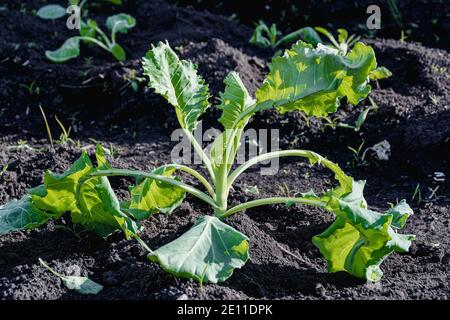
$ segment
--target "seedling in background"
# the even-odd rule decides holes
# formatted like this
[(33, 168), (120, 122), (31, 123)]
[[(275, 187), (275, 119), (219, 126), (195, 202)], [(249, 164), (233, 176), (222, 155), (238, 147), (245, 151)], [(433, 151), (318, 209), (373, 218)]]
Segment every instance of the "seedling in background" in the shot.
[[(224, 129), (207, 152), (192, 135), (200, 118), (210, 106), (209, 90), (192, 62), (180, 60), (168, 44), (160, 43), (148, 51), (143, 61), (144, 74), (149, 78), (149, 86), (164, 97), (174, 108), (180, 125), (208, 171), (208, 178), (191, 167), (179, 164), (167, 164), (149, 172), (145, 171), (112, 168), (102, 147), (98, 145), (96, 152), (97, 166), (93, 165), (86, 152), (63, 174), (46, 173), (43, 185), (30, 190), (22, 199), (9, 202), (0, 208), (0, 233), (39, 226), (51, 219), (56, 219), (66, 212), (71, 212), (72, 222), (82, 224), (85, 228), (105, 237), (118, 230), (122, 230), (127, 238), (136, 238), (149, 252), (149, 259), (161, 265), (164, 270), (176, 276), (191, 278), (201, 283), (226, 281), (235, 269), (243, 267), (249, 258), (249, 237), (224, 222), (228, 217), (254, 207), (275, 204), (302, 204), (324, 209), (335, 215), (336, 219), (324, 232), (313, 237), (312, 241), (327, 261), (329, 272), (343, 271), (371, 281), (378, 281), (382, 275), (380, 264), (391, 252), (406, 252), (415, 236), (399, 234), (395, 231), (402, 228), (413, 211), (404, 201), (382, 213), (369, 209), (363, 194), (365, 182), (355, 180), (343, 172), (338, 165), (313, 151), (297, 149), (271, 152), (259, 155), (236, 167), (233, 166), (244, 130), (251, 117), (257, 112), (270, 109), (283, 113), (291, 111), (302, 111), (309, 116), (323, 117), (336, 111), (344, 97), (351, 105), (356, 105), (370, 94), (369, 76), (377, 67), (374, 50), (370, 47), (358, 42), (345, 57), (334, 49), (323, 46), (318, 49), (300, 41), (280, 57), (274, 58), (269, 66), (270, 71), (255, 97), (251, 96), (237, 73), (231, 71), (225, 79), (225, 88), (218, 107), (223, 112), (219, 120)], [(248, 168), (268, 160), (287, 156), (305, 158), (312, 165), (320, 165), (332, 171), (338, 185), (324, 192), (311, 191), (294, 196), (282, 196), (259, 199), (228, 207), (228, 197), (234, 183)], [(210, 205), (213, 215), (202, 215), (191, 228), (178, 238), (156, 250), (149, 248), (138, 235), (142, 228), (138, 222), (157, 213), (171, 214), (184, 200), (186, 192)], [(135, 178), (135, 185), (130, 187), (130, 201), (119, 202), (108, 180), (111, 176), (127, 176)], [(174, 175), (181, 172), (190, 175), (202, 185), (204, 190), (188, 185)]]
[(58, 142), (60, 145), (75, 144), (76, 144), (74, 140), (70, 138), (71, 128), (70, 126), (67, 130), (61, 121), (59, 120), (57, 116), (55, 116), (55, 119), (58, 124), (60, 127), (62, 132), (60, 135)]
[(51, 130), (45, 113), (42, 107), (43, 106), (39, 106), (40, 111), (44, 121), (46, 129), (46, 130), (51, 146), (52, 151), (54, 148), (54, 144)]
[[(57, 116), (55, 116), (55, 120), (60, 127), (62, 131), (60, 135), (59, 140), (56, 140), (57, 143), (61, 145), (65, 145), (70, 144), (77, 145), (77, 144), (74, 140), (70, 138), (71, 128), (66, 129), (62, 122), (59, 120)], [(45, 113), (42, 107), (43, 106), (39, 106), (45, 125), (47, 133), (51, 146), (52, 149), (54, 149), (54, 145), (55, 139), (54, 141), (50, 126)]]
[(126, 59), (126, 55), (125, 51), (116, 41), (116, 37), (118, 33), (126, 33), (135, 26), (136, 22), (134, 18), (128, 14), (120, 13), (107, 18), (106, 25), (110, 33), (110, 38), (100, 29), (95, 21), (90, 19), (87, 22), (81, 21), (81, 26), (79, 32), (79, 36), (72, 37), (66, 40), (61, 47), (53, 51), (46, 51), (45, 54), (47, 58), (53, 62), (61, 63), (77, 57), (80, 55), (80, 42), (96, 45), (113, 55), (118, 61), (122, 61)]
[(260, 20), (255, 28), (255, 29), (249, 42), (253, 44), (264, 48), (269, 47), (273, 49), (277, 49), (281, 46), (289, 44), (300, 39), (308, 43), (315, 45), (322, 42), (321, 38), (313, 28), (309, 27), (302, 28), (298, 30), (283, 36), (281, 32), (277, 28), (276, 24), (272, 24), (270, 29), (264, 21)]
[(40, 93), (40, 88), (41, 87), (37, 86), (36, 81), (32, 81), (30, 84), (30, 85), (21, 84), (22, 88), (23, 87), (28, 90), (29, 95), (39, 95)]
[(365, 122), (370, 111), (373, 110), (378, 110), (378, 107), (373, 100), (369, 97), (370, 103), (371, 101), (372, 106), (368, 107), (361, 112), (353, 125), (348, 124), (340, 122), (338, 118), (330, 119), (327, 117), (323, 118), (328, 122), (327, 125), (334, 128), (338, 127), (343, 128), (352, 129), (356, 132), (360, 131), (361, 128)]
[(11, 150), (19, 150), (26, 149), (32, 151), (36, 151), (40, 149), (36, 148), (35, 148), (31, 146), (30, 146), (26, 140), (19, 139), (16, 145), (8, 146), (5, 148), (10, 151)]
[(128, 83), (134, 92), (138, 92), (139, 88), (139, 84), (145, 80), (144, 78), (140, 77), (137, 76), (137, 72), (135, 69), (131, 69), (130, 71), (124, 74), (124, 79), (129, 82)]
[[(417, 205), (420, 205), (424, 200), (422, 196), (421, 186), (420, 183), (417, 183), (416, 187), (413, 193), (411, 200), (416, 202)], [(429, 187), (427, 187), (430, 192), (430, 194), (427, 198), (427, 200), (432, 200), (435, 196), (436, 198), (436, 192), (438, 191), (439, 187), (438, 185), (435, 189), (433, 189)]]
[(365, 159), (367, 148), (364, 152), (363, 149), (363, 147), (365, 143), (365, 141), (361, 141), (363, 142), (357, 147), (357, 149), (354, 148), (349, 146), (347, 147), (353, 154), (353, 159), (351, 163), (352, 165), (357, 166), (361, 165), (362, 166), (367, 165), (367, 163)]
[(9, 181), (6, 177), (7, 171), (9, 166), (10, 165), (7, 164), (3, 165), (1, 170), (0, 171), (0, 179), (4, 180), (5, 181)]

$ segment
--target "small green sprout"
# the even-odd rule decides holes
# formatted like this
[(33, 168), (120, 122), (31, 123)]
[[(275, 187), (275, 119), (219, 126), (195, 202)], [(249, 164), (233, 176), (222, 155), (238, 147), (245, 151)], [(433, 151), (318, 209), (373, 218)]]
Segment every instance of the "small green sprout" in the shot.
[(26, 89), (30, 95), (39, 95), (40, 93), (40, 87), (38, 86), (37, 85), (35, 80), (28, 85), (22, 84), (20, 85)]
[(365, 143), (365, 141), (361, 141), (363, 142), (356, 148), (355, 148), (348, 146), (347, 147), (353, 154), (353, 159), (351, 163), (354, 166), (363, 166), (367, 165), (367, 161), (365, 159), (366, 154), (368, 149), (367, 149), (363, 151), (363, 147)]
[(65, 127), (62, 123), (58, 118), (59, 117), (55, 116), (55, 119), (62, 131), (62, 132), (60, 135), (58, 142), (60, 145), (75, 144), (76, 144), (74, 140), (70, 138), (71, 128), (70, 126), (67, 130)]

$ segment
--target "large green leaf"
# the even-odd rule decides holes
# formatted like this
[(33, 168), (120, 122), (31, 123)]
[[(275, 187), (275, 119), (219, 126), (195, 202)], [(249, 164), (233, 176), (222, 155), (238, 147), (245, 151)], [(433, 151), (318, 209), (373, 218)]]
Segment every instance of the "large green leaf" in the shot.
[(88, 230), (94, 231), (99, 235), (105, 238), (114, 232), (121, 229), (125, 234), (128, 239), (140, 231), (140, 226), (124, 213), (120, 208), (120, 204), (107, 178), (105, 177), (97, 177), (89, 180), (82, 185), (79, 198), (78, 210), (72, 212), (72, 218), (73, 222), (82, 224)]
[(46, 172), (44, 178), (44, 185), (30, 190), (34, 204), (38, 208), (44, 211), (56, 214), (61, 214), (65, 212), (74, 212), (78, 211), (76, 197), (77, 185), (80, 179), (93, 171), (93, 166), (91, 160), (84, 149), (80, 158), (66, 171), (62, 174), (55, 174), (49, 171)]
[(53, 62), (60, 63), (65, 62), (80, 55), (80, 47), (79, 43), (80, 41), (78, 37), (71, 37), (65, 41), (61, 47), (53, 51), (46, 51), (45, 54), (47, 58)]
[[(364, 186), (364, 181), (355, 181), (353, 191), (342, 198), (332, 197), (327, 206), (327, 210), (332, 212), (338, 217), (335, 221), (327, 230), (313, 238), (313, 244), (318, 248), (327, 261), (329, 272), (345, 271), (353, 275), (372, 281), (379, 281), (383, 273), (379, 267), (382, 262), (391, 252), (407, 252), (414, 235), (397, 234), (393, 229), (403, 225), (406, 219), (413, 211), (403, 202), (395, 209), (382, 213), (375, 212), (367, 208), (362, 193)], [(394, 224), (394, 220), (402, 222)]]
[(281, 57), (274, 58), (269, 66), (270, 72), (263, 85), (256, 93), (258, 103), (269, 103), (283, 113), (295, 110), (301, 110), (310, 116), (323, 116), (336, 111), (339, 105), (341, 98), (346, 97), (348, 102), (355, 105), (369, 94), (372, 88), (368, 85), (369, 75), (376, 67), (375, 55), (372, 48), (361, 43), (357, 43), (351, 52), (344, 56), (339, 55), (337, 50), (318, 44), (317, 48), (300, 41), (296, 44)]
[[(184, 200), (186, 193), (183, 189), (174, 186), (161, 181), (149, 178), (146, 178), (138, 185), (130, 189), (131, 199), (129, 203), (122, 206), (126, 207), (123, 210), (134, 218), (139, 220), (147, 218), (153, 214), (159, 212), (167, 214), (171, 214)], [(152, 171), (151, 173), (168, 177), (172, 177), (176, 170), (175, 168), (165, 167), (161, 167)]]
[(244, 126), (247, 119), (243, 119), (240, 117), (247, 108), (255, 103), (255, 101), (248, 92), (245, 86), (239, 76), (239, 74), (233, 71), (228, 74), (224, 81), (225, 85), (225, 89), (223, 93), (221, 93), (220, 98), (221, 103), (218, 107), (223, 111), (219, 121), (224, 127), (226, 129), (233, 129)]
[(154, 89), (156, 93), (161, 94), (172, 105), (176, 108), (177, 116), (181, 126), (186, 129), (191, 131), (195, 129), (198, 119), (205, 111), (209, 106), (208, 97), (209, 99), (208, 86), (204, 84), (204, 80), (197, 74), (197, 67), (191, 61), (180, 60), (167, 43), (159, 42), (157, 46), (148, 51), (143, 61), (144, 74), (149, 77), (149, 86)]
[(19, 200), (15, 199), (5, 204), (0, 206), (0, 235), (13, 231), (24, 229), (30, 229), (35, 228), (45, 223), (52, 218), (57, 218), (60, 216), (48, 214), (35, 207), (31, 200), (31, 196), (26, 195)]
[(177, 239), (149, 254), (149, 259), (160, 264), (166, 271), (176, 276), (190, 278), (200, 282), (210, 282), (215, 283), (224, 281), (231, 276), (235, 268), (240, 268), (245, 264), (249, 257), (248, 251), (249, 247), (248, 241), (248, 237), (216, 218), (211, 216), (202, 216), (193, 227)]
[[(128, 239), (135, 235), (140, 231), (140, 226), (121, 210), (120, 203), (115, 194), (111, 186), (107, 177), (96, 177), (90, 179), (82, 184), (77, 203), (77, 209), (72, 212), (72, 218), (73, 222), (82, 224), (88, 230), (90, 230), (105, 238), (117, 230), (122, 230)], [(106, 157), (106, 151), (101, 145), (97, 145), (96, 152), (96, 157), (98, 168), (95, 170), (106, 170), (112, 168)]]
[(67, 171), (62, 174), (54, 174), (48, 171), (45, 175), (44, 180), (44, 185), (30, 190), (32, 197), (33, 204), (42, 211), (59, 215), (65, 212), (70, 212), (74, 223), (80, 223), (87, 229), (95, 232), (102, 237), (106, 237), (115, 231), (119, 230), (123, 230), (127, 238), (136, 234), (141, 229), (133, 220), (120, 209), (120, 204), (106, 177), (97, 177), (84, 181), (89, 174), (99, 170), (103, 170), (112, 168), (106, 158), (105, 151), (99, 144), (96, 150), (96, 157), (99, 168), (94, 168), (90, 159), (85, 150), (82, 151), (82, 155)]

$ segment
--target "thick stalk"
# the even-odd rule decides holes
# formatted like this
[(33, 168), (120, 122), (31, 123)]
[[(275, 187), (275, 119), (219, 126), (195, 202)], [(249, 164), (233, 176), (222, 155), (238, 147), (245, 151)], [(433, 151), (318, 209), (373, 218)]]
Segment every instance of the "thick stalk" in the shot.
[(227, 172), (228, 174), (227, 168), (227, 164), (223, 163), (218, 169), (219, 169), (216, 175), (216, 180), (215, 187), (216, 185), (215, 202), (217, 206), (214, 210), (215, 216), (220, 216), (226, 211), (227, 207), (228, 189), (229, 191), (228, 185)]
[[(227, 207), (228, 198), (230, 187), (228, 184), (228, 175), (235, 157), (237, 149), (234, 145), (235, 139), (240, 139), (241, 133), (242, 135), (243, 128), (238, 128), (226, 131), (225, 136), (227, 143), (227, 147), (224, 151), (223, 157), (223, 161), (217, 171), (216, 176), (216, 188), (215, 201), (219, 208), (215, 210), (215, 215), (219, 217), (226, 211)], [(231, 135), (228, 137), (227, 135)]]
[(282, 203), (289, 203), (289, 202), (309, 205), (318, 207), (325, 208), (327, 204), (325, 202), (314, 200), (302, 198), (280, 197), (275, 197), (269, 198), (260, 199), (248, 202), (241, 204), (229, 209), (219, 216), (220, 220), (226, 218), (238, 212), (254, 207), (265, 205), (275, 204)]

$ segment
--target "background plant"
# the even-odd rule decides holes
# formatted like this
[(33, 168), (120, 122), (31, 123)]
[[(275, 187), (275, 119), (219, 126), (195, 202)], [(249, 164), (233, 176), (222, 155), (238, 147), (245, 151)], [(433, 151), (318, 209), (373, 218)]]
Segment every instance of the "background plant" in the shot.
[[(115, 15), (108, 17), (106, 21), (106, 27), (111, 32), (109, 36), (102, 30), (94, 20), (90, 19), (86, 21), (80, 20), (79, 36), (70, 37), (63, 43), (61, 47), (52, 51), (48, 50), (44, 53), (51, 62), (61, 63), (80, 56), (80, 41), (87, 44), (96, 45), (113, 55), (118, 61), (122, 61), (126, 59), (126, 54), (124, 49), (116, 41), (117, 34), (122, 33), (126, 33), (135, 26), (136, 20), (130, 15), (124, 13), (120, 13)], [(66, 9), (60, 5), (50, 4), (39, 9), (37, 14), (40, 18), (53, 20), (66, 16)], [(75, 0), (69, 3), (79, 5), (81, 11), (86, 4), (86, 0), (79, 2)], [(109, 0), (107, 1), (117, 5), (121, 4), (121, 0)]]
[(72, 37), (66, 40), (61, 47), (53, 51), (46, 51), (45, 54), (48, 59), (54, 62), (61, 63), (77, 57), (80, 55), (80, 41), (90, 44), (94, 44), (112, 54), (118, 61), (122, 61), (126, 59), (126, 54), (124, 49), (117, 43), (116, 38), (118, 33), (126, 33), (135, 26), (136, 22), (132, 16), (122, 13), (120, 13), (115, 15), (108, 17), (106, 21), (106, 25), (110, 33), (109, 37), (106, 35), (94, 20), (81, 21), (80, 24), (79, 36)]

